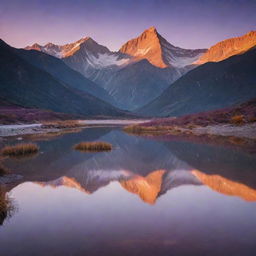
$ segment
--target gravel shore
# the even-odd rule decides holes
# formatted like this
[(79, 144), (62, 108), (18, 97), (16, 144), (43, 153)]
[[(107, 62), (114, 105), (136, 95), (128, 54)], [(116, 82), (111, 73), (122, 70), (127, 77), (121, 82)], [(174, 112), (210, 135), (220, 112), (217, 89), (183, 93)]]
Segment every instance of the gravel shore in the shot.
[(233, 126), (235, 125), (212, 125), (204, 127), (196, 127), (191, 130), (193, 134), (200, 135), (207, 134), (211, 135), (228, 136), (232, 136), (236, 137), (252, 139), (256, 139), (256, 123), (252, 123), (254, 124), (239, 125)]

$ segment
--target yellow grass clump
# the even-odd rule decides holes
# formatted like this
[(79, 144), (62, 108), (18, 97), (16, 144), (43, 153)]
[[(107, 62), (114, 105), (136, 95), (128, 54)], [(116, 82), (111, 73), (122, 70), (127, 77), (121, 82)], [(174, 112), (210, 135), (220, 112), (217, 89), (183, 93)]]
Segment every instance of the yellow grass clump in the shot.
[(175, 126), (163, 126), (159, 125), (155, 126), (146, 126), (136, 125), (133, 125), (125, 127), (124, 128), (123, 130), (127, 133), (138, 135), (154, 135), (152, 136), (159, 135), (170, 134), (175, 135), (180, 134), (184, 132), (182, 128), (181, 130), (181, 127)]
[(135, 125), (131, 125), (129, 126), (125, 126), (123, 130), (128, 133), (132, 133), (137, 134), (151, 132), (156, 132), (160, 130), (161, 130), (161, 128), (157, 126), (147, 126), (149, 127), (145, 126)]
[(56, 120), (58, 121), (51, 121), (43, 122), (43, 128), (60, 128), (58, 129), (65, 128), (74, 128), (84, 126), (84, 124), (82, 124), (77, 120), (70, 120), (60, 121)]
[(242, 115), (236, 115), (231, 118), (231, 123), (236, 124), (240, 124), (244, 123), (244, 116)]
[(74, 146), (74, 149), (77, 150), (87, 152), (93, 152), (108, 151), (112, 150), (112, 145), (110, 143), (104, 142), (80, 142)]
[(26, 143), (20, 143), (22, 144), (18, 144), (11, 146), (5, 146), (2, 150), (2, 155), (6, 156), (15, 157), (25, 156), (37, 153), (39, 151), (39, 147), (35, 144), (30, 143), (24, 144)]

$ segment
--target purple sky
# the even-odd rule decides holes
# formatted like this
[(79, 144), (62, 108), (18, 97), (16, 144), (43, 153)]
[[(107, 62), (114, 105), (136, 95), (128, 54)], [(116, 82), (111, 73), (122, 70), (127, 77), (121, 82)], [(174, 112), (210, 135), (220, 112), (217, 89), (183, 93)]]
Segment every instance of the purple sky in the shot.
[(132, 0), (21, 0), (0, 0), (0, 37), (9, 44), (16, 47), (23, 47), (32, 44), (36, 42), (42, 44), (50, 42), (61, 44), (75, 41), (85, 36), (90, 36), (99, 43), (107, 46), (112, 50), (118, 50), (122, 44), (128, 40), (137, 36), (148, 27), (155, 26), (160, 34), (174, 45), (186, 48), (206, 48), (223, 39), (244, 34), (251, 30), (256, 30), (256, 0), (250, 0)]

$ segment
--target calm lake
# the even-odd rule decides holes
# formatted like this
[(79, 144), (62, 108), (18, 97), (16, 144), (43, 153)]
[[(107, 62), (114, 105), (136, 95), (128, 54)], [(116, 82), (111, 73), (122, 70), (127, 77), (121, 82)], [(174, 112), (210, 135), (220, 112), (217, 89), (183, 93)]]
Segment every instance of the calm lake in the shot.
[[(22, 140), (37, 143), (40, 147), (40, 153), (31, 158), (8, 160), (3, 163), (16, 174), (22, 175), (22, 179), (6, 186), (2, 186), (1, 190), (10, 202), (10, 213), (0, 215), (0, 256), (64, 255), (113, 256), (129, 255), (152, 256), (208, 255), (217, 256), (252, 256), (256, 255), (256, 155), (241, 151), (236, 148), (179, 141), (169, 141), (158, 138), (145, 138), (126, 134), (118, 127), (102, 127), (100, 128), (88, 128), (76, 133), (69, 133), (55, 137), (29, 137)], [(73, 150), (73, 145), (82, 141), (96, 141), (98, 140), (113, 143), (114, 148), (111, 152), (83, 153)], [(16, 137), (4, 143), (18, 143)]]

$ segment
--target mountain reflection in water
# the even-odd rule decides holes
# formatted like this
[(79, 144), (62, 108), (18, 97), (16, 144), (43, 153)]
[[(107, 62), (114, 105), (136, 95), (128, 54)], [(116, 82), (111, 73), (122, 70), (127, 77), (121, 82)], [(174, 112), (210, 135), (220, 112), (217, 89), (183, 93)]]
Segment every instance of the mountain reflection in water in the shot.
[[(83, 178), (87, 182), (80, 182), (74, 178), (65, 176), (49, 182), (38, 182), (38, 184), (43, 187), (48, 186), (55, 188), (62, 186), (76, 189), (87, 194), (95, 193), (95, 189), (92, 191), (86, 188), (85, 183), (90, 188), (95, 188), (97, 190), (113, 181), (118, 181), (124, 189), (139, 196), (143, 201), (150, 204), (154, 204), (157, 199), (163, 194), (176, 187), (184, 185), (205, 185), (214, 190), (224, 195), (237, 196), (246, 201), (256, 201), (256, 190), (248, 187), (248, 186), (235, 182), (229, 180), (218, 175), (208, 175), (196, 170), (188, 171), (180, 170), (167, 172), (164, 170), (157, 170), (152, 172), (145, 177), (137, 175), (127, 171), (117, 171), (114, 173), (111, 171), (97, 171), (87, 172)], [(95, 175), (98, 177), (94, 180)]]

